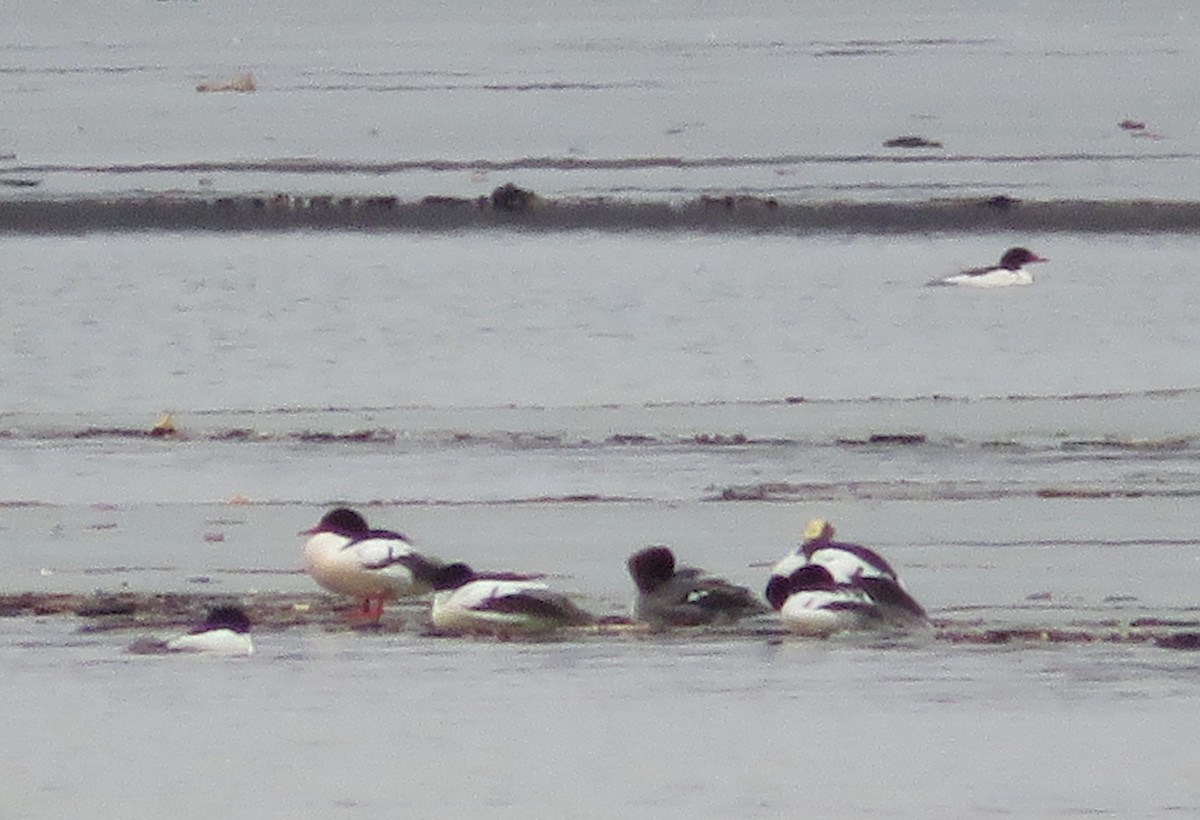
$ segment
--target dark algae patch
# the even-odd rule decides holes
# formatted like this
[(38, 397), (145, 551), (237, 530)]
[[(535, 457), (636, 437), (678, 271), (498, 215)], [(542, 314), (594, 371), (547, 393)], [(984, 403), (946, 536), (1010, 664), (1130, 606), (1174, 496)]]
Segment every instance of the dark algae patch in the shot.
[[(292, 629), (314, 629), (337, 632), (362, 631), (345, 617), (352, 607), (346, 600), (321, 593), (256, 593), (240, 595), (218, 595), (199, 593), (111, 593), (77, 594), (28, 592), (0, 595), (0, 617), (73, 617), (79, 619), (81, 632), (139, 632), (185, 628), (203, 619), (208, 608), (218, 605), (238, 605), (247, 611), (255, 632), (266, 633)], [(1165, 649), (1200, 650), (1200, 633), (1197, 620), (1175, 621), (1142, 618), (1125, 621), (1112, 620), (1075, 626), (1001, 626), (981, 620), (957, 620), (938, 618), (929, 633), (911, 633), (916, 640), (951, 644), (978, 645), (1040, 646), (1096, 643), (1152, 646)], [(684, 630), (661, 636), (648, 635), (645, 629), (621, 616), (603, 615), (591, 626), (566, 628), (561, 634), (563, 640), (614, 639), (710, 640), (719, 637), (730, 640), (808, 640), (788, 637), (781, 626), (766, 618), (751, 619), (735, 628)], [(428, 602), (419, 600), (396, 603), (382, 622), (368, 631), (375, 633), (404, 633), (437, 636), (428, 623)]]

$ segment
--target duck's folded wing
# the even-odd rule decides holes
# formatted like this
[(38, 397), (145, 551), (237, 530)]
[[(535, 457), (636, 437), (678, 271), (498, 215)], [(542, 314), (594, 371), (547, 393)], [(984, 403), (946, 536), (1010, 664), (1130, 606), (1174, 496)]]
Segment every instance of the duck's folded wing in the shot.
[(541, 620), (551, 620), (577, 624), (591, 623), (592, 618), (572, 602), (564, 595), (542, 588), (531, 587), (521, 588), (508, 588), (498, 585), (492, 594), (479, 599), (471, 608), (481, 611), (525, 616)]
[(826, 567), (837, 583), (850, 583), (862, 578), (886, 578), (894, 581), (898, 578), (895, 570), (882, 556), (870, 549), (856, 544), (846, 544), (838, 543), (815, 549), (809, 556), (810, 563)]
[(994, 267), (983, 267), (964, 270), (960, 272), (935, 279), (927, 282), (927, 286), (933, 286), (952, 285), (970, 281), (978, 277), (983, 276), (994, 271)]
[(734, 585), (723, 579), (715, 578), (708, 578), (703, 580), (687, 595), (686, 602), (704, 609), (717, 612), (728, 612), (742, 610), (748, 613), (765, 611), (765, 608), (755, 595), (747, 588)]
[(376, 538), (366, 538), (351, 542), (342, 548), (342, 552), (351, 555), (364, 569), (382, 569), (398, 561), (405, 556), (412, 554), (411, 547), (405, 542), (392, 539)]
[(406, 542), (393, 539), (375, 538), (368, 538), (348, 544), (343, 550), (350, 553), (363, 569), (384, 571), (393, 566), (407, 570), (418, 580), (432, 581), (431, 573), (442, 566), (443, 562), (438, 559), (415, 552)]
[(889, 612), (925, 621), (927, 615), (923, 607), (905, 590), (894, 580), (882, 577), (863, 577), (858, 580), (857, 584), (877, 604)]

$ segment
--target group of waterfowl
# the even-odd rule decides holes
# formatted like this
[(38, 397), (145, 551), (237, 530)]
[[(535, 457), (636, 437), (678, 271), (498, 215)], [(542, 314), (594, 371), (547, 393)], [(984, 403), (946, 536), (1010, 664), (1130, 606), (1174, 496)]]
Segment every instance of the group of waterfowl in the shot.
[[(750, 590), (692, 567), (678, 567), (671, 548), (653, 545), (631, 554), (626, 565), (636, 588), (629, 620), (653, 629), (727, 625), (776, 612), (784, 629), (799, 635), (824, 637), (843, 631), (916, 628), (928, 624), (924, 609), (904, 588), (891, 564), (875, 552), (860, 545), (833, 541), (834, 529), (826, 520), (815, 519), (807, 525), (802, 544), (773, 565), (765, 589), (765, 602)], [(360, 604), (347, 615), (358, 624), (378, 624), (387, 601), (433, 593), (429, 616), (434, 629), (451, 633), (528, 634), (597, 623), (597, 618), (545, 583), (542, 576), (476, 571), (463, 562), (449, 563), (417, 552), (406, 537), (395, 531), (370, 528), (361, 514), (342, 506), (325, 514), (314, 528), (303, 530), (307, 571), (326, 590), (355, 599)], [(139, 652), (213, 652), (246, 656), (253, 652), (249, 619), (239, 607), (219, 606), (191, 633), (166, 641), (143, 640), (129, 648)]]
[[(818, 519), (808, 523), (803, 544), (773, 566), (765, 591), (766, 604), (748, 589), (690, 567), (677, 567), (674, 553), (666, 546), (651, 546), (634, 553), (626, 563), (637, 590), (631, 609), (631, 620), (658, 628), (729, 624), (776, 610), (784, 627), (798, 634), (822, 636), (845, 630), (912, 627), (926, 622), (923, 607), (904, 589), (894, 569), (879, 554), (862, 546), (833, 541), (834, 529), (828, 522)], [(305, 553), (308, 572), (323, 588), (361, 601), (355, 621), (378, 622), (386, 600), (433, 593), (430, 620), (435, 628), (448, 631), (529, 632), (592, 623), (596, 618), (534, 576), (505, 573), (477, 573), (464, 563), (447, 563), (418, 553), (404, 536), (394, 531), (370, 529), (362, 515), (345, 507), (329, 511), (307, 534)]]

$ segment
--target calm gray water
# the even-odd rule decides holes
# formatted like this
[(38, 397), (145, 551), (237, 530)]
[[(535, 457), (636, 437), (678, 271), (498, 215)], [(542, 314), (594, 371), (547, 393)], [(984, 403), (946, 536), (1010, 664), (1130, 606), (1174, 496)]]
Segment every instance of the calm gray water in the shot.
[[(238, 3), (233, 0), (131, 0), (94, 6), (64, 2), (0, 2), (0, 96), (6, 116), (0, 127), (0, 167), (52, 194), (140, 190), (301, 190), (473, 195), (507, 182), (517, 161), (516, 181), (545, 193), (661, 198), (729, 190), (789, 197), (899, 199), (998, 193), (1044, 198), (1191, 198), (1196, 187), (1200, 144), (1195, 129), (1193, 76), (1200, 61), (1200, 20), (1183, 0), (1079, 5), (1068, 0), (989, 7), (967, 0), (913, 0), (885, 4), (771, 0), (753, 5), (689, 1), (585, 3), (360, 2), (347, 7), (309, 2)], [(257, 92), (197, 94), (197, 83), (227, 80), (244, 71), (255, 75)], [(912, 133), (944, 144), (941, 150), (884, 149), (883, 141)], [(298, 160), (346, 164), (341, 172), (279, 172)], [(1127, 118), (1146, 124), (1141, 138), (1117, 127)]]
[[(503, 232), (9, 234), (0, 237), (0, 593), (118, 591), (236, 594), (307, 591), (297, 534), (334, 502), (363, 506), (373, 524), (406, 531), (424, 550), (487, 568), (545, 572), (598, 614), (622, 613), (630, 593), (624, 557), (647, 543), (670, 543), (684, 559), (754, 587), (815, 514), (886, 554), (943, 627), (1122, 632), (1149, 618), (1195, 628), (1200, 460), (1200, 325), (1195, 234), (827, 234)], [(809, 202), (993, 196), (1072, 200), (1191, 199), (1197, 187), (1197, 16), (1186, 3), (1038, 3), (1007, 10), (957, 2), (720, 4), (316, 4), (312, 3), (145, 2), (0, 4), (0, 198), (259, 192), (478, 196), (509, 180), (550, 195), (673, 201), (732, 191)], [(580, 816), (1181, 817), (1198, 811), (1196, 658), (1145, 644), (809, 643), (762, 634), (500, 643), (297, 628), (258, 635), (259, 655), (237, 662), (124, 655), (129, 632), (88, 632), (64, 617), (0, 619), (0, 667), (8, 715), (0, 748), (0, 817), (237, 816)], [(923, 287), (927, 279), (991, 261), (1017, 243), (1050, 257), (1033, 287), (990, 292)], [(256, 92), (198, 94), (196, 84), (251, 71)], [(943, 149), (886, 149), (882, 141), (909, 133), (943, 142)], [(178, 436), (146, 437), (161, 412), (173, 412)]]
[(781, 645), (684, 643), (524, 645), (283, 634), (248, 662), (121, 656), (114, 640), (65, 634), (59, 622), (20, 627), (0, 621), (7, 673), (40, 685), (9, 688), (6, 698), (14, 716), (6, 733), (3, 785), (11, 819), (63, 815), (85, 800), (101, 816), (166, 812), (179, 817), (252, 816), (275, 810), (296, 817), (493, 814), (500, 816), (783, 817), (802, 813), (850, 817), (1075, 816), (1190, 817), (1200, 806), (1193, 755), (1198, 669), (1192, 656), (1113, 648), (1000, 651), (933, 647), (898, 650), (801, 642)]

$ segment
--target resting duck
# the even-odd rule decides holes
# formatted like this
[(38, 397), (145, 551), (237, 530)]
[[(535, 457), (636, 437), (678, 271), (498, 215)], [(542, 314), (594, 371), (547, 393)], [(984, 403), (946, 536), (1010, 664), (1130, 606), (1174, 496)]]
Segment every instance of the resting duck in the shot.
[(796, 569), (786, 576), (773, 577), (767, 591), (768, 599), (772, 606), (779, 611), (782, 622), (789, 631), (806, 636), (827, 636), (836, 632), (873, 629), (886, 626), (886, 621), (880, 609), (862, 589), (851, 584), (839, 584), (827, 568), (817, 564), (807, 564)]
[(929, 282), (930, 285), (961, 285), (985, 288), (1033, 284), (1032, 274), (1023, 267), (1028, 264), (1050, 261), (1022, 247), (1014, 247), (1005, 252), (998, 265), (987, 267), (971, 269)]
[(691, 626), (732, 623), (743, 618), (761, 614), (768, 611), (747, 588), (734, 585), (723, 579), (705, 576), (699, 568), (677, 568), (673, 552), (665, 546), (652, 546), (634, 553), (626, 563), (638, 591), (632, 607), (633, 620), (647, 623), (656, 628), (671, 626)]
[(305, 546), (307, 571), (321, 586), (333, 592), (359, 599), (363, 609), (352, 618), (365, 623), (379, 622), (386, 600), (425, 594), (433, 591), (433, 576), (443, 565), (441, 561), (416, 553), (404, 535), (393, 531), (370, 529), (361, 514), (347, 508), (337, 508), (325, 514), (315, 527), (300, 533), (309, 536)]
[(430, 619), (436, 628), (451, 631), (502, 634), (547, 632), (564, 627), (586, 625), (594, 622), (594, 618), (574, 604), (566, 595), (550, 590), (546, 584), (526, 576), (509, 573), (495, 574), (476, 574), (467, 564), (456, 563), (443, 566), (437, 573), (433, 583), (435, 591)]
[[(784, 557), (773, 567), (766, 591), (767, 600), (783, 617), (785, 609), (791, 614), (783, 619), (786, 627), (805, 634), (830, 634), (822, 624), (844, 624), (831, 630), (871, 628), (875, 626), (912, 626), (926, 623), (927, 616), (924, 609), (903, 587), (895, 570), (881, 555), (861, 545), (833, 541), (835, 530), (830, 523), (822, 519), (814, 519), (806, 526), (803, 543), (796, 552)], [(839, 611), (856, 613), (854, 617), (830, 618), (813, 612), (827, 608)], [(790, 598), (802, 592), (804, 596), (789, 605)]]
[(234, 656), (251, 656), (254, 652), (254, 646), (250, 634), (250, 621), (244, 610), (237, 606), (224, 605), (211, 608), (204, 622), (196, 626), (186, 634), (166, 640), (147, 638), (137, 640), (129, 647), (129, 651), (138, 654), (193, 653), (204, 653)]

